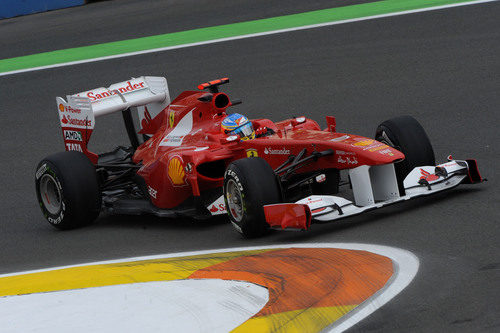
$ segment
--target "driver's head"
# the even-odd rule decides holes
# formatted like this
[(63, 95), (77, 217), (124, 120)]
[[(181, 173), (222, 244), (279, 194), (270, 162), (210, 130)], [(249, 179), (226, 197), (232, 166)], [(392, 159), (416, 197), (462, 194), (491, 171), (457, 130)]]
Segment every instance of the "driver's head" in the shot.
[(237, 113), (233, 113), (224, 119), (221, 124), (221, 131), (229, 135), (236, 135), (240, 136), (241, 140), (247, 140), (255, 138), (255, 132), (252, 124), (247, 117)]

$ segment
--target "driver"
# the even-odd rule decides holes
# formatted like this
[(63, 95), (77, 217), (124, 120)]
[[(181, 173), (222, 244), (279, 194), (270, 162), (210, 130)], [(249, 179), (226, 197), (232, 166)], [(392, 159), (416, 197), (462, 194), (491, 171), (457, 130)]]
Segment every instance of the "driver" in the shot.
[(225, 118), (224, 119), (221, 124), (221, 131), (228, 135), (237, 135), (244, 141), (256, 138), (255, 137), (255, 132), (253, 128), (252, 122), (246, 117), (242, 115), (237, 113), (233, 113)]

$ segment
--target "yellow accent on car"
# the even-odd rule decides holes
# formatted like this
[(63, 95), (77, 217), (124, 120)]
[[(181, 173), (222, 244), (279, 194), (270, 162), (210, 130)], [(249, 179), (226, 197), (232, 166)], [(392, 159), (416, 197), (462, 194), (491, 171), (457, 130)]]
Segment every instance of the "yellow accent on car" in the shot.
[(246, 152), (247, 157), (258, 157), (258, 153), (256, 149), (247, 149)]
[(175, 113), (174, 111), (170, 111), (169, 116), (169, 126), (171, 129), (174, 125), (175, 121)]
[(185, 184), (185, 172), (184, 167), (182, 161), (179, 157), (175, 156), (169, 161), (168, 170), (168, 175), (170, 179), (174, 185), (181, 185)]

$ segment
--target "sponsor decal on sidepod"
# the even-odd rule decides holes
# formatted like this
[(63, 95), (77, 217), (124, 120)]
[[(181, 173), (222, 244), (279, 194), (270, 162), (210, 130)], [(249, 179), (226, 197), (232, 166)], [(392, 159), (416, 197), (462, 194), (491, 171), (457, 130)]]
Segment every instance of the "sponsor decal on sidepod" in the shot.
[(192, 131), (193, 127), (193, 111), (197, 108), (195, 107), (182, 118), (177, 124), (175, 128), (164, 137), (160, 143), (160, 146), (169, 146), (173, 147), (173, 146), (177, 147), (181, 145), (184, 138), (186, 136)]
[(354, 165), (358, 164), (356, 157), (345, 157), (345, 159), (340, 156), (339, 155), (337, 162), (338, 160), (338, 163), (348, 164), (352, 164)]
[(348, 135), (344, 135), (330, 140), (330, 141), (337, 142), (343, 141), (348, 139), (351, 137)]
[(379, 153), (385, 155), (394, 156), (394, 155), (391, 150), (392, 149), (383, 149), (385, 150), (380, 150)]
[(258, 157), (258, 153), (257, 150), (252, 148), (253, 149), (247, 149), (246, 152), (247, 157)]
[(281, 149), (277, 149), (267, 148), (267, 146), (264, 150), (265, 155), (266, 154), (277, 155), (288, 155), (290, 154), (290, 150), (289, 150), (284, 147)]
[(175, 117), (175, 112), (171, 110), (169, 113), (169, 126), (170, 128), (174, 127)]
[(170, 159), (168, 166), (168, 176), (174, 186), (181, 186), (186, 185), (185, 178), (185, 171), (183, 162), (181, 157), (179, 156), (175, 156)]
[(148, 191), (151, 197), (155, 199), (157, 198), (157, 192), (159, 192), (150, 186), (148, 186)]
[(338, 150), (336, 152), (337, 155), (355, 155), (355, 153), (353, 152), (349, 152)]
[(355, 141), (358, 141), (355, 143), (351, 145), (355, 146), (367, 146), (371, 145), (376, 141), (369, 139), (360, 139), (356, 138)]
[(223, 196), (220, 196), (217, 200), (210, 204), (207, 208), (210, 211), (211, 215), (218, 215), (226, 213), (226, 209)]

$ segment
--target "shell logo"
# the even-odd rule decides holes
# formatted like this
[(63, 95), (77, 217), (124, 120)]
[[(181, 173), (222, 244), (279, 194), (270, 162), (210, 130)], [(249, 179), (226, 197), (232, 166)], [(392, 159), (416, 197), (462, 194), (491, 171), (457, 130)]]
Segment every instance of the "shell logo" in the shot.
[(182, 160), (179, 156), (175, 156), (169, 161), (168, 168), (168, 175), (173, 185), (184, 185), (185, 183), (185, 172)]
[(59, 104), (59, 110), (62, 112), (64, 112), (65, 108), (63, 104)]
[(367, 146), (375, 142), (373, 141), (375, 140), (368, 139), (366, 140), (360, 141), (354, 144), (354, 146)]

